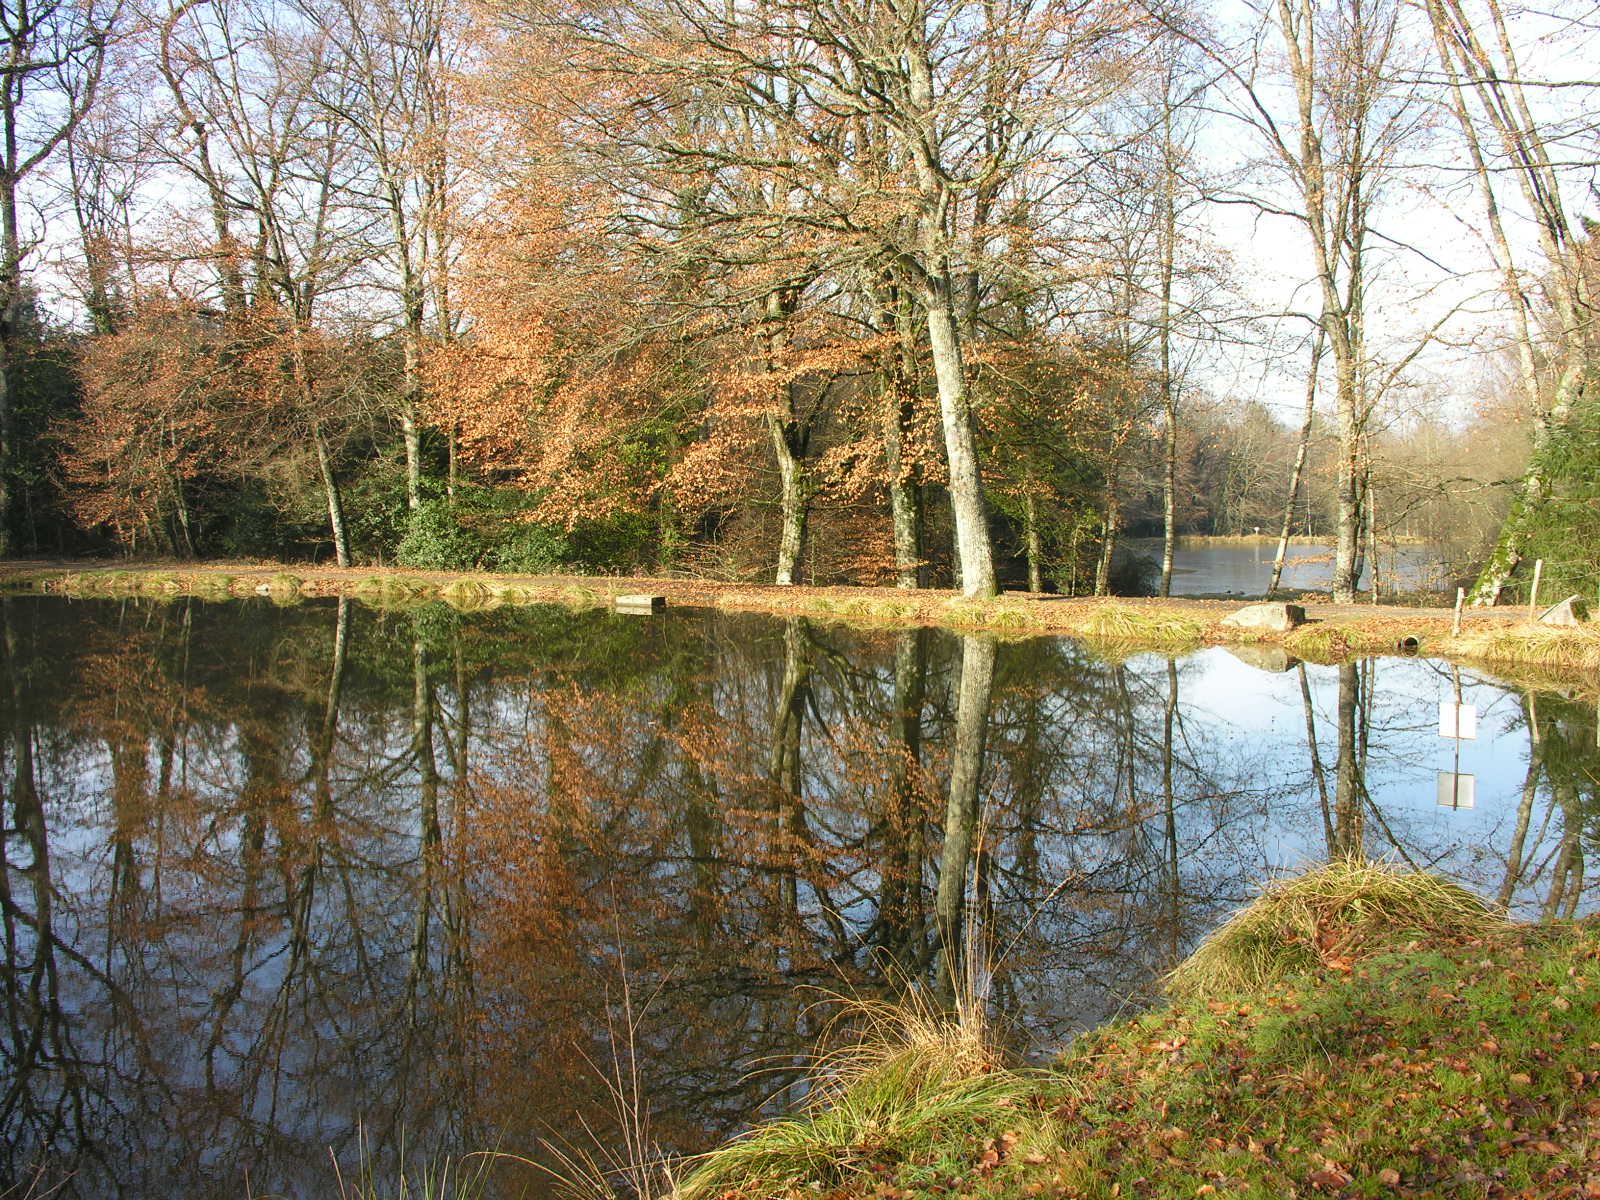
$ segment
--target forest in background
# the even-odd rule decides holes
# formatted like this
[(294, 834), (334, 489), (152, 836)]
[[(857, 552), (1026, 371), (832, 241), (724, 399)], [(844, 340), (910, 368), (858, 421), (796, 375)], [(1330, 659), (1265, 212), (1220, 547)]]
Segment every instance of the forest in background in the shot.
[[(1196, 12), (1122, 0), (421, 0), (46, 0), (5, 8), (0, 105), (0, 525), (4, 553), (297, 557), (450, 569), (648, 571), (814, 583), (951, 584), (977, 596), (1009, 583), (1079, 592), (1168, 588), (1174, 537), (1187, 533), (1317, 534), (1335, 540), (1334, 596), (1348, 599), (1372, 548), (1404, 537), (1443, 541), (1480, 602), (1493, 602), (1537, 556), (1556, 585), (1593, 594), (1600, 584), (1593, 311), (1594, 82), (1580, 78), (1595, 27), (1589, 8), (1513, 12), (1496, 0), (1289, 0)], [(1120, 540), (1161, 537), (1168, 553), (1141, 571)]]

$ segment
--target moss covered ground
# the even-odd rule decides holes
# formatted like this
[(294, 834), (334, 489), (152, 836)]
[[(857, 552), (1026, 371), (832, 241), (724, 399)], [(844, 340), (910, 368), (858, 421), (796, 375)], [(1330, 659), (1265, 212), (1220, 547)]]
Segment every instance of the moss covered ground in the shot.
[[(1048, 1070), (1010, 1070), (978, 1056), (951, 1057), (938, 1039), (919, 1033), (828, 1079), (810, 1108), (740, 1139), (699, 1164), (678, 1186), (680, 1200), (768, 1197), (898, 1200), (914, 1197), (1600, 1197), (1600, 930), (1593, 923), (1551, 927), (1512, 926), (1439, 881), (1391, 871), (1396, 889), (1367, 874), (1341, 899), (1339, 864), (1267, 893), (1235, 926), (1208, 942), (1209, 955), (1176, 977), (1170, 1001), (1139, 1017), (1084, 1035)], [(1261, 958), (1261, 933), (1275, 925), (1288, 952)], [(1230, 959), (1242, 952), (1255, 961), (1246, 972)]]

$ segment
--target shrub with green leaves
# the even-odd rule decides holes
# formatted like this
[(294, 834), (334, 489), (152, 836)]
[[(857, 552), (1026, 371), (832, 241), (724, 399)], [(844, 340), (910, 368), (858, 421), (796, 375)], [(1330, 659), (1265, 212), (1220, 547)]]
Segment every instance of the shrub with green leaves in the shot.
[(486, 550), (480, 540), (462, 526), (457, 511), (448, 500), (437, 499), (425, 501), (412, 513), (407, 529), (397, 548), (397, 558), (402, 565), (431, 570), (471, 570), (480, 566)]

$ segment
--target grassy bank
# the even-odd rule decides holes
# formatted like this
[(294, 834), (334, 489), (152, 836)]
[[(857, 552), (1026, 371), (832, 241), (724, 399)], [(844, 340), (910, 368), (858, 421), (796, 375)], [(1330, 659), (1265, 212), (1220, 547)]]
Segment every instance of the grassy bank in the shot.
[(1017, 636), (1051, 634), (1081, 637), (1113, 657), (1144, 649), (1174, 651), (1221, 643), (1278, 646), (1293, 659), (1331, 663), (1365, 655), (1404, 652), (1482, 664), (1525, 683), (1578, 682), (1600, 689), (1600, 633), (1587, 626), (1560, 631), (1532, 625), (1521, 609), (1468, 610), (1460, 635), (1453, 635), (1449, 610), (1304, 602), (1310, 623), (1283, 634), (1226, 627), (1219, 622), (1244, 602), (1207, 599), (1095, 599), (1008, 592), (988, 601), (971, 601), (944, 589), (775, 587), (683, 579), (468, 574), (248, 563), (158, 563), (115, 567), (14, 563), (0, 565), (0, 589), (11, 592), (46, 592), (73, 597), (147, 597), (158, 600), (188, 595), (210, 600), (259, 596), (282, 605), (313, 597), (343, 596), (385, 609), (443, 602), (464, 611), (552, 603), (575, 607), (609, 607), (618, 595), (646, 592), (665, 596), (670, 604), (804, 616), (819, 621), (890, 627), (925, 625)]
[(901, 1200), (913, 1196), (1073, 1197), (1600, 1196), (1600, 930), (1590, 926), (1534, 928), (1509, 925), (1463, 892), (1434, 878), (1340, 863), (1268, 890), (1202, 947), (1171, 979), (1167, 1005), (1081, 1038), (1050, 1070), (1007, 1070), (958, 1031), (931, 1032), (924, 1023), (828, 1070), (809, 1109), (740, 1138), (703, 1161), (678, 1185), (677, 1200), (826, 1196), (838, 1200)]

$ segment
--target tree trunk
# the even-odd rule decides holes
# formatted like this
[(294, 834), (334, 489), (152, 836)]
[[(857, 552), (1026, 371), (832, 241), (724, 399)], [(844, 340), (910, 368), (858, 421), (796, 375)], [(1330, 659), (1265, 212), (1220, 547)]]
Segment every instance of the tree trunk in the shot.
[[(1160, 374), (1166, 431), (1166, 441), (1162, 495), (1163, 507), (1163, 548), (1159, 596), (1170, 596), (1176, 533), (1175, 508), (1177, 453), (1177, 391), (1174, 385), (1171, 360), (1172, 303), (1176, 250), (1176, 168), (1172, 121), (1173, 111), (1170, 95), (1163, 95), (1162, 117), (1164, 169), (1163, 173), (1159, 335)], [(1170, 88), (1171, 76), (1169, 71), (1165, 85)]]
[(1094, 594), (1098, 596), (1110, 595), (1110, 577), (1120, 523), (1120, 507), (1117, 472), (1114, 467), (1107, 479), (1105, 498), (1105, 516), (1101, 549), (1096, 571)]
[(0, 175), (0, 558), (12, 553), (11, 526), (15, 445), (14, 409), (16, 398), (15, 338), (21, 310), (21, 252), (17, 212), (16, 180)]
[(970, 599), (995, 596), (997, 587), (974, 430), (972, 424), (960, 342), (953, 313), (948, 280), (932, 280), (923, 298), (939, 399), (949, 478), (948, 486), (955, 533), (961, 592)]
[[(781, 527), (774, 583), (781, 585), (793, 585), (803, 549), (810, 494), (810, 487), (804, 460), (808, 433), (797, 418), (792, 381), (775, 381), (767, 421), (780, 478)], [(783, 369), (787, 343), (785, 323), (794, 311), (799, 295), (799, 288), (788, 287), (767, 296), (765, 316), (769, 375), (776, 376)]]
[(1293, 510), (1299, 494), (1313, 424), (1317, 377), (1326, 337), (1326, 330), (1320, 324), (1316, 331), (1306, 387), (1306, 399), (1303, 419), (1299, 434), (1295, 460), (1285, 501), (1278, 543), (1267, 595), (1278, 591), (1292, 527)]
[(1360, 706), (1360, 687), (1357, 664), (1350, 663), (1339, 666), (1338, 731), (1338, 750), (1333, 831), (1333, 838), (1329, 846), (1330, 857), (1360, 856), (1364, 850), (1362, 810), (1364, 782), (1362, 775), (1363, 758), (1358, 749), (1357, 717)]
[(918, 629), (901, 631), (896, 640), (894, 678), (894, 714), (888, 734), (892, 752), (884, 818), (884, 866), (880, 874), (878, 914), (878, 944), (907, 973), (911, 969), (913, 941), (920, 938), (922, 898), (923, 846), (925, 815), (915, 773), (922, 762), (922, 712), (926, 689), (928, 631)]
[(342, 568), (351, 565), (341, 496), (333, 470), (330, 451), (319, 424), (314, 424), (312, 433), (329, 516), (331, 535), (335, 551), (336, 564)]
[(963, 969), (975, 966), (964, 957), (964, 922), (967, 874), (977, 836), (983, 758), (996, 655), (996, 642), (980, 636), (962, 636), (962, 657), (942, 851), (935, 905), (942, 951), (940, 969), (941, 991), (949, 1002), (972, 997), (958, 997), (958, 982), (966, 976)]
[(1028, 590), (1033, 593), (1043, 592), (1043, 583), (1041, 562), (1042, 550), (1038, 522), (1037, 500), (1031, 489), (1025, 496), (1025, 544), (1028, 574)]
[[(1362, 530), (1359, 463), (1358, 458), (1359, 434), (1353, 378), (1340, 384), (1338, 401), (1339, 455), (1336, 477), (1336, 493), (1337, 507), (1332, 597), (1335, 602), (1348, 603), (1354, 600), (1360, 569), (1360, 541)], [(1342, 373), (1348, 364), (1341, 362), (1338, 368)]]
[(793, 423), (769, 415), (768, 425), (779, 468), (781, 495), (781, 525), (775, 581), (779, 585), (790, 585), (796, 582), (795, 578), (802, 552), (808, 515), (809, 493), (806, 470), (792, 443)]
[(916, 359), (915, 332), (907, 312), (904, 292), (891, 282), (882, 283), (879, 297), (880, 331), (896, 335), (896, 344), (885, 352), (883, 370), (885, 382), (882, 418), (895, 559), (896, 587), (914, 590), (926, 585), (923, 560), (921, 494), (914, 466), (906, 461), (906, 444), (915, 414)]

